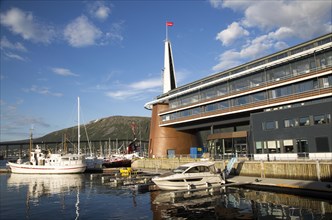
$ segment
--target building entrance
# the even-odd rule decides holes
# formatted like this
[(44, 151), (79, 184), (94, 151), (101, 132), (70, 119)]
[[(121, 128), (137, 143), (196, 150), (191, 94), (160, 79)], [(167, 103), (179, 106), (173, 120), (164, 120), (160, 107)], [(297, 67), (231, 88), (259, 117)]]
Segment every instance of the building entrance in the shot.
[(230, 132), (224, 133), (212, 134), (208, 136), (208, 153), (209, 151), (211, 157), (215, 159), (227, 159), (231, 158), (235, 156), (246, 156), (247, 152), (248, 152), (247, 141), (247, 132), (245, 131), (242, 131), (238, 132)]

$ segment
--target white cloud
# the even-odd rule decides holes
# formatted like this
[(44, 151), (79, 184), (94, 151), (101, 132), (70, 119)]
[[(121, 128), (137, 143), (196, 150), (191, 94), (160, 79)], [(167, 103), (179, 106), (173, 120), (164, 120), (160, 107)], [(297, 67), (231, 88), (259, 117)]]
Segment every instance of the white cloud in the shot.
[(11, 31), (15, 34), (22, 36), (26, 40), (30, 40), (34, 42), (50, 43), (53, 38), (55, 33), (53, 27), (40, 22), (35, 18), (31, 12), (25, 12), (18, 8), (13, 8), (4, 13), (1, 13), (0, 17), (2, 25), (7, 27)]
[[(1, 123), (0, 134), (1, 135), (0, 139), (3, 141), (10, 140), (18, 140), (23, 138), (21, 137), (29, 137), (28, 130), (27, 128), (31, 127), (31, 125), (36, 125), (40, 127), (46, 128), (51, 126), (41, 117), (37, 117), (25, 115), (19, 113), (23, 106), (21, 105), (25, 102), (21, 99), (19, 99), (13, 103), (6, 102), (0, 99), (1, 109), (0, 119)], [(27, 129), (27, 132), (21, 132), (21, 130), (24, 130)]]
[(92, 23), (90, 22), (86, 16), (80, 16), (66, 26), (64, 33), (65, 38), (69, 43), (71, 46), (76, 47), (83, 47), (93, 45), (95, 45), (97, 40), (102, 36), (102, 32)]
[(277, 1), (232, 1), (228, 0), (223, 2), (223, 7), (227, 7), (236, 10), (240, 10), (244, 16), (241, 21), (242, 26), (250, 28), (258, 28), (263, 31), (274, 31), (279, 29), (286, 30), (290, 34), (289, 37), (293, 37), (294, 35), (303, 39), (311, 38), (314, 36), (326, 33), (331, 32), (332, 28), (331, 24), (332, 16), (331, 10), (332, 6), (332, 2), (323, 0), (309, 1), (295, 0), (291, 1), (287, 0)]
[(214, 0), (210, 0), (210, 4), (215, 8), (229, 8), (243, 15), (239, 22), (234, 22), (226, 29), (219, 32), (216, 39), (221, 41), (224, 46), (229, 46), (234, 40), (239, 39), (246, 44), (239, 48), (234, 48), (224, 51), (218, 58), (218, 64), (213, 67), (213, 70), (218, 71), (223, 70), (271, 53), (288, 47), (287, 41), (296, 38), (307, 40), (320, 35), (328, 33), (332, 31), (332, 23), (331, 25), (332, 15), (331, 10), (332, 6), (332, 2), (323, 0), (311, 1), (304, 1), (298, 0), (290, 1), (286, 0), (276, 1), (252, 1), (248, 0), (236, 1), (226, 0), (222, 1)]
[(115, 99), (123, 100), (134, 96), (138, 94), (138, 92), (133, 90), (131, 91), (125, 90), (122, 90), (118, 91), (111, 91), (106, 93), (107, 96)]
[(268, 54), (273, 50), (281, 50), (286, 48), (289, 46), (285, 42), (279, 41), (274, 38), (274, 32), (269, 34), (260, 36), (248, 42), (247, 44), (243, 45), (241, 49), (237, 51), (236, 49), (227, 50), (221, 54), (218, 58), (218, 64), (211, 68), (215, 71), (219, 71), (231, 68), (239, 65), (247, 61), (253, 60)]
[(238, 22), (233, 22), (232, 24), (227, 27), (228, 28), (218, 33), (216, 39), (221, 41), (223, 45), (228, 45), (232, 43), (235, 40), (244, 36), (248, 36), (249, 34), (249, 32), (242, 27), (240, 25)]
[(5, 48), (18, 51), (25, 52), (28, 50), (24, 47), (24, 45), (18, 42), (14, 43), (10, 42), (4, 35), (1, 39), (0, 44), (1, 49), (5, 49)]
[(94, 1), (96, 2), (89, 3), (88, 6), (88, 10), (90, 15), (97, 18), (98, 19), (102, 21), (106, 20), (109, 16), (111, 12), (111, 5), (107, 5), (107, 3), (102, 1)]
[(161, 87), (162, 81), (161, 83), (161, 78), (158, 78), (154, 79), (150, 79), (146, 80), (133, 83), (129, 85), (130, 88), (135, 89), (142, 90), (149, 89), (157, 87)]
[(234, 50), (229, 50), (227, 51), (226, 51), (220, 55), (219, 54), (218, 60), (218, 64), (213, 67), (212, 69), (215, 71), (225, 70), (226, 69), (237, 66), (237, 65), (241, 64), (241, 59), (239, 58), (241, 54), (238, 52)]
[[(128, 84), (122, 84), (117, 81), (114, 82), (114, 85), (107, 87), (113, 90), (106, 92), (106, 96), (114, 99), (121, 100), (135, 100), (133, 101), (141, 100), (145, 100), (149, 99), (153, 96), (159, 95), (162, 91), (162, 76), (153, 76), (147, 79), (135, 82)], [(185, 81), (188, 77), (192, 76), (190, 72), (184, 69), (176, 72), (177, 78), (177, 83)], [(193, 79), (191, 77), (190, 81)]]
[[(153, 78), (149, 79), (136, 82), (126, 85), (118, 84), (118, 82), (116, 82), (115, 89), (113, 89), (113, 91), (106, 92), (106, 95), (114, 99), (123, 100), (142, 100), (148, 98), (146, 97), (151, 97), (151, 93), (160, 93), (162, 83), (161, 78)], [(121, 88), (117, 90), (116, 88)]]
[(39, 94), (44, 95), (48, 95), (58, 97), (60, 97), (64, 95), (61, 93), (51, 92), (49, 88), (45, 87), (41, 87), (34, 85), (32, 86), (30, 87), (32, 88), (24, 89), (22, 90), (25, 92), (30, 92)]
[(234, 10), (235, 11), (239, 11), (243, 10), (248, 7), (251, 3), (251, 1), (245, 0), (209, 0), (210, 3), (212, 7), (220, 9), (225, 8), (230, 8)]
[(252, 4), (247, 7), (244, 12), (245, 18), (244, 16), (243, 24), (249, 27), (258, 27), (264, 30), (270, 30), (282, 28), (282, 27), (290, 29), (292, 34), (296, 33), (297, 37), (305, 39), (331, 31), (331, 14), (332, 2), (323, 0), (307, 1), (296, 0), (294, 1), (253, 1)]
[(115, 23), (112, 24), (110, 31), (106, 33), (106, 41), (110, 40), (113, 41), (122, 41), (123, 39), (122, 33), (123, 29), (123, 23), (124, 23), (122, 20), (121, 22)]
[(27, 61), (27, 59), (17, 54), (10, 52), (8, 52), (4, 51), (3, 53), (4, 57), (8, 58), (9, 59), (13, 59), (21, 61)]
[(71, 71), (71, 70), (63, 68), (52, 68), (52, 70), (55, 74), (63, 76), (79, 76)]

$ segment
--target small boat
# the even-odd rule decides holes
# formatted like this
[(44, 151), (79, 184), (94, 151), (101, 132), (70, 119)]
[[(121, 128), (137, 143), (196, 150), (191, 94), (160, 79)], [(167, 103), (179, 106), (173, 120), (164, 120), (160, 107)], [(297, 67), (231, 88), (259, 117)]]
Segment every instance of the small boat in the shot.
[(152, 179), (153, 182), (162, 190), (184, 190), (191, 189), (204, 188), (208, 186), (219, 186), (225, 182), (222, 178), (221, 173), (218, 173), (214, 165), (214, 162), (193, 162), (195, 163), (190, 163), (182, 165), (175, 169), (170, 172), (161, 175)]
[(105, 168), (110, 168), (127, 167), (131, 167), (132, 160), (128, 159), (124, 157), (114, 157), (114, 156), (107, 159), (105, 159), (102, 164), (102, 167)]
[(28, 162), (23, 163), (21, 159), (17, 160), (17, 163), (11, 162), (6, 163), (10, 168), (12, 173), (37, 174), (66, 174), (83, 173), (86, 168), (85, 155), (81, 154), (80, 147), (80, 131), (79, 108), (79, 97), (78, 99), (78, 150), (77, 154), (70, 154), (52, 153), (48, 151), (42, 149), (37, 145), (35, 150), (32, 152), (32, 131), (30, 137), (30, 158)]

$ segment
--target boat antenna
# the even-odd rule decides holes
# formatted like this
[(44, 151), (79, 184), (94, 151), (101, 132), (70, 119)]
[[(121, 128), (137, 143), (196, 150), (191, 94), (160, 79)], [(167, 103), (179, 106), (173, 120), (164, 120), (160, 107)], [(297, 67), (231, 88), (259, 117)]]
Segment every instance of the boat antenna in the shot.
[(34, 131), (33, 124), (30, 129), (30, 136), (29, 151), (29, 162), (31, 158), (32, 147), (33, 143), (33, 131), (32, 133), (33, 129)]
[(78, 154), (82, 153), (80, 151), (80, 99), (79, 97), (77, 98), (78, 102)]

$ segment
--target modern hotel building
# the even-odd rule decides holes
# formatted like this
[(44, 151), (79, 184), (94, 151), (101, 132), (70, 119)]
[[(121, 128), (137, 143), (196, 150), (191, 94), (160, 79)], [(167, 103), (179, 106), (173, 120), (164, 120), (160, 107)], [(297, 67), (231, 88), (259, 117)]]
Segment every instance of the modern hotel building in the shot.
[[(323, 158), (332, 159), (332, 33), (331, 33), (228, 70), (224, 71), (176, 88), (171, 88), (144, 106), (148, 109), (152, 109), (150, 140), (149, 152), (150, 156), (166, 156), (172, 154), (190, 154), (190, 148), (200, 146), (203, 142), (207, 143), (205, 147), (212, 157), (222, 157), (235, 154), (246, 155), (254, 155), (255, 159), (311, 158)], [(200, 140), (199, 132), (204, 130), (209, 132), (205, 140)]]

